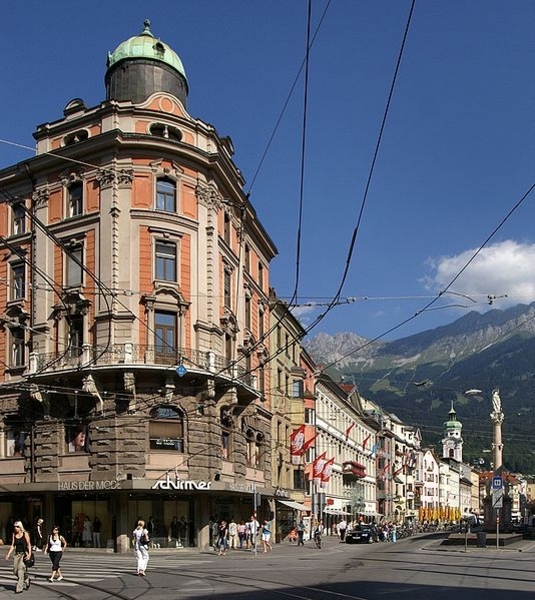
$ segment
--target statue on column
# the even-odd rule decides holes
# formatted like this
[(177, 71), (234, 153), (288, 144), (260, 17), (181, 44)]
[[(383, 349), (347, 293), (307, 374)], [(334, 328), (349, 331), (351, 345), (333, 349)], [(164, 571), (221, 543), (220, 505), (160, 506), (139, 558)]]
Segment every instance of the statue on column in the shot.
[(504, 414), (502, 410), (501, 401), (499, 394), (499, 389), (493, 389), (492, 398), (492, 402), (493, 412), (489, 415), (494, 423), (502, 423), (504, 418)]

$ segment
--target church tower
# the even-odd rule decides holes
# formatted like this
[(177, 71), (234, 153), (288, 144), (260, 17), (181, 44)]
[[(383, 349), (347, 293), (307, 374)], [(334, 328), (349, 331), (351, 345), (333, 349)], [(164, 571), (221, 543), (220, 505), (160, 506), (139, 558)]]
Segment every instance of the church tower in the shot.
[(462, 428), (462, 424), (457, 420), (457, 416), (452, 403), (448, 415), (448, 419), (444, 424), (445, 430), (442, 442), (443, 450), (443, 458), (448, 458), (453, 459), (459, 462), (463, 461), (462, 452), (463, 441), (461, 434)]

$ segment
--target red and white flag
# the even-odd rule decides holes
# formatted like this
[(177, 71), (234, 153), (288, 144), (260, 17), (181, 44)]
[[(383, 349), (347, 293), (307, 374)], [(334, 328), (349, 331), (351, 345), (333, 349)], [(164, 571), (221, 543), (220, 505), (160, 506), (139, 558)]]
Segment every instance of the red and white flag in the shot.
[(353, 428), (355, 427), (356, 423), (353, 423), (346, 429), (345, 434), (345, 441), (347, 442), (349, 438), (349, 436)]
[(362, 444), (362, 447), (363, 451), (365, 450), (367, 443), (370, 439), (372, 436), (371, 432), (364, 440)]
[(311, 438), (304, 443), (303, 449), (303, 453), (306, 453), (312, 445), (316, 439), (317, 438), (317, 434), (314, 434)]
[(321, 486), (322, 488), (326, 488), (330, 480), (333, 468), (334, 462), (334, 457), (326, 461), (321, 478)]
[(300, 464), (301, 457), (304, 453), (305, 441), (305, 426), (303, 423), (298, 429), (294, 430), (290, 437), (290, 452), (291, 460), (292, 464), (296, 465)]
[(326, 457), (326, 452), (324, 452), (314, 460), (312, 468), (313, 474), (313, 480), (316, 485), (320, 485), (322, 478), (324, 468), (327, 461), (325, 457)]

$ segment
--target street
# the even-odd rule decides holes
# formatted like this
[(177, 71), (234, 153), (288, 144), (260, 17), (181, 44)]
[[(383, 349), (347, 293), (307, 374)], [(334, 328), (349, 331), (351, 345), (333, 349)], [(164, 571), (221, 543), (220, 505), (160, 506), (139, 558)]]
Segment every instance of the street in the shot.
[[(535, 589), (535, 541), (523, 541), (513, 548), (469, 548), (466, 553), (463, 547), (440, 547), (437, 538), (413, 537), (398, 542), (355, 545), (340, 544), (336, 538), (326, 538), (324, 550), (317, 550), (310, 542), (304, 547), (280, 543), (269, 553), (234, 550), (223, 556), (193, 551), (175, 552), (152, 550), (146, 578), (136, 577), (134, 556), (111, 554), (101, 551), (68, 550), (62, 561), (63, 582), (47, 582), (50, 571), (49, 558), (40, 554), (32, 571), (32, 586), (25, 596), (48, 600), (67, 598), (79, 600), (130, 599), (170, 600), (178, 598), (217, 598), (279, 600), (283, 597), (304, 600), (372, 600), (403, 596), (412, 600), (445, 599), (465, 600), (484, 597), (491, 600), (532, 597)], [(11, 563), (4, 560), (0, 564), (0, 600), (13, 595), (15, 581), (11, 571)]]

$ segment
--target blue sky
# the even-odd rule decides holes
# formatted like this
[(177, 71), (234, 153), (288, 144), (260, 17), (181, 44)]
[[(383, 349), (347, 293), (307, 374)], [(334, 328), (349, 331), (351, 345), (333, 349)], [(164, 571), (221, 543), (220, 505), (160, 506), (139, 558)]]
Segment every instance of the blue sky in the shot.
[[(535, 181), (535, 3), (531, 0), (418, 0), (416, 5), (377, 161), (342, 296), (350, 300), (333, 309), (311, 333), (352, 331), (369, 338), (380, 336), (421, 311), (436, 293), (444, 289), (497, 227), (490, 242), (436, 304), (387, 336), (391, 340), (453, 321), (471, 309), (488, 310), (487, 294), (494, 295), (493, 309), (535, 300), (535, 192), (531, 193), (499, 228), (503, 220)], [(31, 0), (11, 5), (3, 26), (0, 168), (32, 156), (32, 151), (11, 144), (33, 147), (32, 133), (38, 124), (59, 119), (68, 100), (81, 96), (89, 107), (103, 101), (106, 55), (125, 39), (141, 32), (144, 18), (150, 18), (152, 32), (180, 54), (189, 80), (188, 111), (232, 138), (236, 150), (235, 161), (247, 180), (245, 189), (280, 253), (272, 265), (271, 282), (280, 297), (290, 297), (295, 287), (297, 231), (300, 191), (304, 85), (301, 75), (266, 158), (255, 178), (260, 161), (305, 55), (307, 14), (306, 0), (202, 0), (175, 2), (114, 1), (108, 4)], [(299, 266), (299, 314), (305, 325), (313, 321), (338, 288), (356, 224), (411, 3), (407, 0), (312, 0), (312, 31), (328, 7), (310, 55), (301, 252)]]

